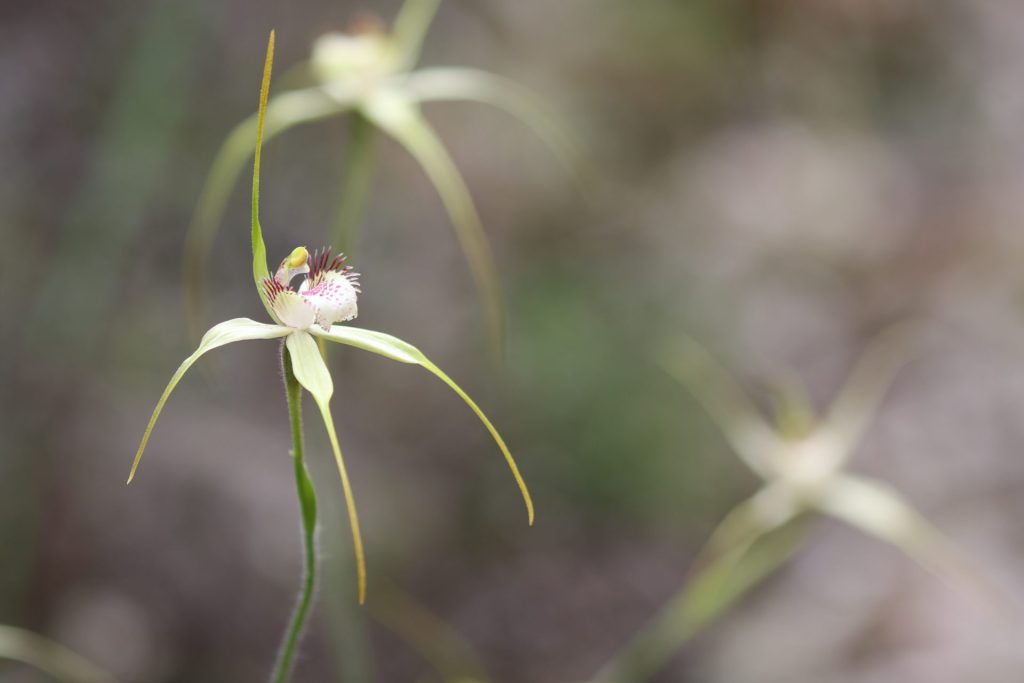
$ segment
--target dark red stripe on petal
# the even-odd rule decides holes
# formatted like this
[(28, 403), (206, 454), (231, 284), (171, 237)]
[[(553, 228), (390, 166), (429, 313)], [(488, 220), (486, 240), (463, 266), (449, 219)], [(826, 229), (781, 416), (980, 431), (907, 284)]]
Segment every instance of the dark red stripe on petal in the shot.
[(345, 255), (340, 253), (332, 257), (331, 251), (331, 247), (324, 247), (315, 251), (309, 262), (309, 266), (310, 270), (308, 276), (311, 286), (316, 286), (320, 281), (325, 273), (330, 272), (346, 272), (351, 268), (343, 265), (346, 259)]

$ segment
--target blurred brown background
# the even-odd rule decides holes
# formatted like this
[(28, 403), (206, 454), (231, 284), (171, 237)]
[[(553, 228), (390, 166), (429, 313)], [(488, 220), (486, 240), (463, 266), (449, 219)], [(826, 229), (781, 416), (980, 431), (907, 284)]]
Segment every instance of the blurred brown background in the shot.
[[(354, 265), (364, 274), (359, 325), (393, 333), (417, 344), (475, 396), (506, 437), (537, 499), (537, 525), (528, 529), (514, 486), (489, 437), (454, 395), (422, 371), (351, 350), (336, 353), (334, 415), (354, 483), (369, 555), (370, 608), (351, 609), (350, 543), (322, 427), (308, 414), (309, 456), (327, 519), (321, 537), (326, 574), (294, 680), (441, 681), (407, 633), (424, 609), (460, 634), (495, 682), (584, 682), (682, 585), (694, 554), (718, 519), (757, 486), (695, 401), (654, 363), (654, 352), (684, 330), (706, 343), (759, 399), (779, 377), (802, 377), (816, 406), (826, 405), (869, 338), (888, 323), (913, 315), (927, 322), (918, 354), (891, 391), (852, 467), (893, 483), (1013, 596), (1024, 593), (1024, 538), (1021, 534), (1024, 430), (1024, 4), (1007, 0), (697, 0), (672, 2), (447, 0), (426, 40), (423, 64), (481, 66), (538, 90), (572, 125), (596, 167), (589, 192), (581, 194), (543, 146), (506, 114), (469, 103), (426, 108), (467, 179), (497, 254), (511, 319), (505, 368), (488, 362), (473, 284), (432, 186), (402, 148), (381, 139), (373, 195)], [(136, 484), (123, 486), (132, 455), (159, 390), (189, 349), (182, 306), (181, 251), (184, 232), (213, 154), (231, 127), (254, 110), (267, 32), (277, 28), (277, 74), (306, 57), (312, 40), (364, 10), (392, 19), (397, 2), (188, 0), (4, 2), (0, 2), (0, 493), (0, 622), (27, 627), (67, 644), (128, 683), (265, 680), (297, 586), (300, 550), (285, 406), (274, 342), (248, 343), (217, 351), (182, 383), (159, 422)], [(739, 683), (1006, 682), (1020, 680), (1021, 630), (915, 566), (895, 549), (824, 521), (799, 557), (688, 648), (655, 680)], [(334, 208), (348, 126), (336, 119), (290, 131), (266, 147), (262, 216), (272, 262), (297, 244), (318, 244)], [(211, 318), (263, 317), (250, 283), (246, 172), (217, 241)], [(29, 669), (0, 663), (2, 681), (45, 680)]]

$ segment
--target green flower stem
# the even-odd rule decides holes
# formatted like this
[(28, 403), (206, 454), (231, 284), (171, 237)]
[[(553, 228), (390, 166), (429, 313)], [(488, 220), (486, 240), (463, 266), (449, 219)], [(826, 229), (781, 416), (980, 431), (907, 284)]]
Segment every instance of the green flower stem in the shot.
[(374, 131), (372, 123), (356, 110), (351, 117), (349, 146), (346, 155), (338, 208), (335, 222), (328, 244), (332, 245), (339, 251), (345, 252), (351, 259), (357, 247), (360, 229), (365, 217), (366, 206), (370, 195), (374, 170)]
[(282, 362), (293, 444), (292, 451), (297, 491), (300, 504), (303, 531), (304, 565), (301, 591), (287, 631), (279, 651), (274, 673), (272, 679), (273, 683), (285, 683), (289, 678), (298, 642), (307, 620), (316, 584), (315, 534), (317, 521), (317, 501), (314, 487), (307, 471), (304, 458), (301, 412), (301, 387), (294, 373), (290, 356), (286, 348), (282, 344)]

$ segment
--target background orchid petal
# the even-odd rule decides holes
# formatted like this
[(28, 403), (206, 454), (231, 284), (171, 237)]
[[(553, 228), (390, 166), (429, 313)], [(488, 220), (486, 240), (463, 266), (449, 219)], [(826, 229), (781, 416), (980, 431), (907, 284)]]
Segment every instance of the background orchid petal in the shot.
[(541, 98), (534, 92), (510, 79), (478, 69), (453, 67), (422, 69), (409, 74), (403, 85), (405, 94), (420, 102), (435, 101), (472, 101), (493, 106), (503, 110), (525, 124), (576, 177), (577, 182), (584, 186), (583, 179), (591, 174), (584, 164), (584, 158), (578, 144), (566, 126), (544, 104)]
[(337, 438), (329, 405), (330, 399), (333, 393), (333, 381), (315, 340), (305, 331), (296, 331), (285, 339), (287, 348), (290, 355), (294, 373), (300, 384), (312, 395), (320, 410), (333, 452), (343, 488), (350, 524), (357, 567), (358, 596), (360, 603), (365, 602), (366, 582), (365, 557), (353, 492)]
[(534, 507), (526, 484), (512, 455), (500, 434), (476, 403), (446, 374), (435, 365), (418, 349), (409, 343), (388, 334), (354, 327), (335, 325), (328, 332), (315, 328), (311, 329), (312, 334), (321, 338), (352, 346), (384, 356), (403, 363), (416, 364), (422, 366), (447, 384), (471, 409), (486, 428), (499, 447), (517, 483), (527, 509), (529, 522), (532, 526), (534, 519)]
[(499, 352), (503, 345), (505, 320), (504, 306), (492, 251), (480, 218), (467, 186), (446, 149), (415, 103), (396, 90), (389, 90), (376, 94), (365, 103), (362, 111), (370, 120), (400, 143), (420, 164), (437, 191), (448, 214), (473, 276), (485, 315), (488, 332), (495, 350)]
[(989, 582), (962, 553), (894, 488), (885, 483), (851, 475), (843, 475), (834, 478), (823, 490), (816, 505), (821, 510), (875, 537), (893, 544), (927, 569), (951, 582), (981, 595), (992, 603), (996, 603), (995, 592)]
[(825, 419), (825, 424), (838, 438), (844, 461), (849, 459), (884, 397), (900, 368), (910, 360), (917, 331), (915, 324), (911, 322), (897, 325), (882, 332), (867, 347), (853, 369), (846, 383), (835, 400)]
[(166, 401), (177, 384), (188, 370), (202, 355), (211, 350), (233, 342), (255, 339), (269, 339), (282, 337), (292, 332), (289, 328), (278, 325), (259, 322), (245, 318), (237, 318), (217, 324), (205, 334), (195, 352), (184, 360), (172, 377), (159, 400), (147, 426), (135, 457), (127, 482), (131, 484), (155, 423), (161, 412)]
[(413, 67), (419, 59), (424, 39), (440, 4), (440, 0), (406, 0), (394, 21), (392, 31), (392, 36), (395, 47), (399, 53), (399, 68), (405, 70)]
[(688, 389), (722, 431), (727, 440), (746, 465), (763, 477), (770, 477), (776, 468), (772, 455), (781, 452), (779, 437), (725, 368), (699, 343), (688, 337), (682, 337), (678, 343), (666, 348), (661, 355), (662, 367)]

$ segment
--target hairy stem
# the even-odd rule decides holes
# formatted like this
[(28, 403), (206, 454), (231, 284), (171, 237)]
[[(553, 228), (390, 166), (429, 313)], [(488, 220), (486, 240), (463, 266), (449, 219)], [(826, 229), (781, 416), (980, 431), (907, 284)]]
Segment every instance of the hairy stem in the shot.
[(282, 363), (293, 443), (292, 452), (297, 492), (300, 504), (303, 536), (304, 564), (301, 590), (285, 636), (280, 647), (272, 679), (273, 683), (284, 683), (289, 679), (298, 642), (307, 620), (316, 584), (315, 534), (317, 521), (317, 501), (315, 491), (305, 465), (304, 458), (301, 412), (301, 387), (293, 371), (291, 359), (286, 347), (282, 346)]

